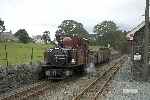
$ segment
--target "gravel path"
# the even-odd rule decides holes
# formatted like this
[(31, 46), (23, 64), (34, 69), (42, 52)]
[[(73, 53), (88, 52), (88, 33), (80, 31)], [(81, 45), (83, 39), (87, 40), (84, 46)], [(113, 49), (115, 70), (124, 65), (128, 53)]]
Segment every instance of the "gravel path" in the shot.
[(131, 69), (130, 71), (131, 66), (131, 62), (129, 57), (128, 56), (128, 60), (124, 63), (122, 67), (116, 75), (113, 80), (109, 85), (107, 88), (109, 89), (109, 92), (108, 90), (106, 94), (105, 91), (103, 96), (99, 96), (99, 99), (98, 100), (126, 100), (150, 100), (150, 83), (148, 82), (140, 82), (132, 80), (131, 73)]

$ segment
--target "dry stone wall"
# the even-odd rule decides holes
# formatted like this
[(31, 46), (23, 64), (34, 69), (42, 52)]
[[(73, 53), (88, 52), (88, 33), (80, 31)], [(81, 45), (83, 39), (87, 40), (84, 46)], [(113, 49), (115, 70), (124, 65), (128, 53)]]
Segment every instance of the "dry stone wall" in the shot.
[(13, 90), (27, 84), (30, 84), (38, 80), (40, 71), (40, 66), (35, 64), (36, 65), (27, 65), (23, 64), (25, 65), (12, 65), (7, 67), (5, 66), (1, 66), (0, 64), (0, 94), (5, 93), (5, 92)]

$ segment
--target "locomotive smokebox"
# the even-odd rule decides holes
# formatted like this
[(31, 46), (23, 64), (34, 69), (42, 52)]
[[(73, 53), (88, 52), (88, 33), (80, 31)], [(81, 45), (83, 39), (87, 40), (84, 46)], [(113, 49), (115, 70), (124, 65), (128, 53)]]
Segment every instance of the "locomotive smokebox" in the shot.
[(52, 48), (54, 49), (49, 49), (45, 54), (45, 58), (44, 56), (46, 64), (49, 65), (58, 66), (62, 66), (71, 62), (71, 58), (70, 49), (58, 48)]

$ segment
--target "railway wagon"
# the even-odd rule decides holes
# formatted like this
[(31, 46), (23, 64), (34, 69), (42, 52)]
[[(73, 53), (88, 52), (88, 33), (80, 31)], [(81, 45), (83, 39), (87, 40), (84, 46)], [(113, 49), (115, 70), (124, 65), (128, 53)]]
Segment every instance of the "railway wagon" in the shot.
[(107, 62), (110, 60), (110, 48), (105, 47), (101, 47), (100, 49), (99, 47), (98, 56), (98, 64), (102, 63)]
[[(136, 27), (129, 33), (128, 32), (127, 37), (129, 42), (129, 46), (131, 49), (130, 48), (131, 53), (130, 56), (131, 54), (132, 66), (131, 68), (133, 79), (138, 80), (140, 80), (144, 78), (145, 77), (143, 77), (145, 73), (144, 60), (143, 61), (144, 57), (144, 34), (145, 26), (145, 22), (143, 22)], [(149, 58), (148, 58), (150, 62), (150, 55), (149, 53), (148, 57), (149, 55)], [(149, 47), (149, 51), (150, 53), (150, 48)]]
[(92, 61), (96, 64), (101, 63), (105, 61), (108, 61), (110, 56), (109, 49), (107, 48), (99, 48), (98, 51), (94, 51), (92, 54), (91, 51), (89, 49), (88, 44), (88, 40), (84, 38), (76, 37), (78, 36), (74, 36), (72, 37), (63, 37), (61, 45), (61, 47), (59, 46), (60, 47), (51, 48), (45, 51), (44, 54), (44, 60), (45, 64), (43, 65), (42, 66), (42, 72), (40, 76), (45, 77), (49, 79), (63, 79), (70, 76), (74, 74), (79, 74), (85, 71), (86, 65)]
[[(104, 47), (99, 47), (99, 48), (92, 50), (89, 51), (92, 52), (88, 54), (91, 56), (93, 56), (92, 58), (93, 60), (88, 61), (91, 62), (89, 61), (93, 62), (95, 64), (99, 64), (107, 62), (110, 60), (110, 48)], [(90, 56), (89, 59), (91, 59)]]

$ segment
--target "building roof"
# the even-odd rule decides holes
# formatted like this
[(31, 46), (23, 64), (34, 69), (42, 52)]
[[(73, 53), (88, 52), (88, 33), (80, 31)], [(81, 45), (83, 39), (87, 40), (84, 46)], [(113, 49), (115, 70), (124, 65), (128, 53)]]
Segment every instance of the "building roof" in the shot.
[(127, 39), (132, 41), (135, 34), (135, 33), (145, 26), (145, 21), (144, 21), (130, 31), (127, 35), (127, 37), (126, 35)]
[(11, 31), (9, 32), (3, 32), (0, 34), (2, 39), (5, 40), (12, 40), (17, 41), (19, 39), (17, 38), (13, 35)]

